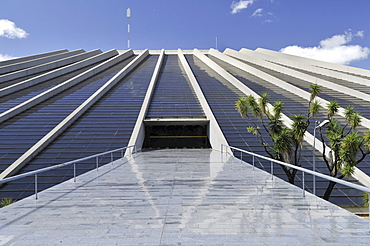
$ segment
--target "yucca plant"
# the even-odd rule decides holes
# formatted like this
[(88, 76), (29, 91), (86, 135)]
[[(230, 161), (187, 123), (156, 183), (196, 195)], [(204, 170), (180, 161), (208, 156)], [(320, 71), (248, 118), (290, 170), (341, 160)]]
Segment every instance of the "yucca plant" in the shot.
[(363, 202), (365, 207), (369, 207), (369, 193), (365, 192), (363, 198)]
[(0, 202), (1, 206), (4, 207), (11, 204), (15, 202), (12, 198), (2, 198)]
[[(358, 132), (356, 128), (361, 125), (361, 115), (357, 112), (353, 106), (347, 106), (344, 113), (345, 123), (343, 126), (334, 118), (339, 110), (339, 105), (334, 99), (328, 103), (327, 107), (329, 123), (324, 127), (325, 133), (325, 137), (320, 127), (319, 130), (320, 135), (323, 145), (324, 153), (326, 153), (326, 144), (330, 148), (329, 155), (324, 154), (322, 155), (328, 169), (330, 175), (339, 179), (342, 179), (346, 177), (351, 177), (355, 169), (355, 166), (364, 160), (366, 156), (370, 154), (370, 129), (363, 136)], [(337, 182), (330, 181), (327, 187), (323, 198), (328, 200)]]
[[(247, 131), (255, 135), (262, 145), (265, 151), (271, 158), (289, 163), (297, 166), (301, 166), (300, 161), (304, 136), (308, 129), (312, 118), (319, 113), (321, 106), (319, 102), (315, 99), (321, 92), (321, 87), (315, 84), (311, 84), (309, 89), (310, 95), (307, 111), (307, 115), (297, 114), (291, 117), (293, 122), (290, 128), (284, 125), (281, 119), (283, 111), (283, 102), (277, 100), (271, 106), (268, 93), (263, 93), (258, 100), (254, 96), (243, 97), (239, 98), (235, 105), (241, 116), (249, 119), (251, 126), (247, 127)], [(322, 156), (326, 164), (330, 175), (339, 179), (346, 177), (350, 177), (353, 173), (356, 165), (365, 159), (366, 156), (370, 154), (370, 129), (363, 136), (356, 130), (361, 124), (361, 115), (357, 112), (353, 106), (346, 106), (344, 113), (345, 124), (341, 125), (335, 118), (339, 111), (339, 103), (335, 100), (331, 100), (327, 105), (327, 118), (330, 122), (322, 128), (319, 128), (320, 137), (322, 142), (324, 151)], [(289, 182), (293, 184), (297, 170), (281, 166), (287, 176)], [(324, 195), (324, 199), (328, 200), (336, 183), (330, 180)], [(254, 116), (259, 119), (259, 123), (250, 117)], [(327, 146), (330, 148), (329, 154), (325, 154)], [(266, 134), (262, 135), (262, 129)]]
[[(247, 97), (241, 97), (235, 104), (237, 110), (243, 118), (248, 118), (251, 125), (246, 130), (256, 136), (256, 137), (262, 145), (265, 151), (271, 158), (293, 164), (293, 165), (300, 166), (300, 161), (301, 157), (303, 137), (309, 127), (311, 118), (319, 112), (320, 108), (320, 103), (314, 99), (320, 93), (321, 87), (314, 84), (309, 87), (311, 93), (307, 112), (307, 116), (298, 114), (291, 117), (293, 123), (290, 129), (281, 121), (284, 103), (280, 101), (275, 101), (271, 106), (268, 93), (263, 93), (260, 98), (257, 99), (251, 95)], [(290, 183), (294, 183), (297, 170), (281, 165)], [(253, 116), (259, 119), (259, 125), (250, 117)], [(266, 134), (262, 134), (260, 127), (262, 128)]]

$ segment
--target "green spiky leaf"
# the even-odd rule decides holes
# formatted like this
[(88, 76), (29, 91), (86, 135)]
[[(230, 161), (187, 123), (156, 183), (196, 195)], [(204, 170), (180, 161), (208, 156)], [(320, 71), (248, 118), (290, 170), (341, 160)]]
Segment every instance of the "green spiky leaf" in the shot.
[(327, 106), (328, 116), (331, 117), (338, 113), (339, 107), (339, 105), (337, 101), (335, 100), (330, 100)]

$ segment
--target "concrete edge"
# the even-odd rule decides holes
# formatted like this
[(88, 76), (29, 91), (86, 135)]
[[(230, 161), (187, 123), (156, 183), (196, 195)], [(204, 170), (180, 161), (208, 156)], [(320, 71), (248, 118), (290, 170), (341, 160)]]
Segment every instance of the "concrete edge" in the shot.
[[(332, 70), (331, 70), (297, 61), (293, 61), (289, 59), (282, 57), (274, 56), (271, 54), (267, 54), (246, 49), (247, 48), (243, 48), (238, 52), (248, 55), (257, 57), (266, 61), (280, 64), (311, 72), (335, 78), (337, 77), (341, 77), (341, 79), (345, 80), (362, 85), (369, 86), (370, 80), (360, 77)], [(228, 48), (223, 52), (227, 54), (231, 49)]]
[[(220, 58), (231, 65), (236, 67), (244, 71), (262, 79), (273, 84), (302, 98), (306, 100), (310, 97), (310, 93), (288, 83), (282, 80), (264, 72), (250, 66), (227, 55), (213, 49), (210, 50), (210, 55)], [(320, 97), (316, 97), (316, 100), (320, 102), (323, 108), (327, 108), (329, 101), (326, 100)], [(364, 117), (361, 117), (362, 122), (362, 126), (370, 129), (370, 120)], [(340, 107), (339, 110), (338, 115), (344, 117), (345, 108)], [(244, 59), (242, 56), (240, 59)]]
[[(114, 86), (131, 71), (146, 58), (149, 54), (148, 49), (132, 61), (113, 77), (102, 86), (78, 107), (68, 116), (55, 127), (27, 151), (0, 174), (0, 180), (12, 175), (23, 167), (29, 161), (33, 158), (45, 148), (64, 131), (71, 125), (85, 112), (96, 102)], [(125, 56), (127, 53), (132, 54), (132, 50), (128, 50), (128, 51), (120, 56)]]
[(50, 90), (45, 91), (18, 105), (0, 114), (0, 123), (5, 121), (18, 114), (28, 109), (49, 98), (67, 89), (92, 76), (97, 73), (102, 71), (111, 66), (127, 58), (132, 55), (132, 51), (128, 51), (120, 55), (112, 58), (70, 79), (49, 89)]
[[(197, 57), (201, 59), (207, 65), (221, 76), (227, 80), (238, 89), (243, 93), (246, 95), (251, 95), (255, 97), (256, 99), (261, 97), (256, 93), (229, 73), (206, 56), (200, 57), (202, 56), (197, 55)], [(284, 114), (282, 114), (282, 119), (284, 123), (287, 127), (291, 127), (291, 126), (293, 122), (289, 117)], [(308, 132), (306, 132), (304, 140), (313, 146), (313, 135)], [(233, 58), (227, 57), (219, 57), (222, 56), (227, 56), (217, 51), (215, 52), (217, 53), (211, 52), (210, 55), (221, 58), (225, 61)], [(318, 149), (321, 153), (323, 152), (322, 143), (318, 138), (317, 140), (317, 144), (315, 144), (317, 151)], [(268, 107), (271, 111), (273, 105), (269, 104), (268, 103)], [(269, 81), (266, 79), (270, 79), (265, 77), (260, 78)], [(254, 74), (254, 71), (250, 71), (250, 72)], [(261, 70), (260, 73), (264, 73)], [(252, 70), (254, 69), (253, 67)]]
[(40, 75), (0, 89), (0, 97), (10, 94), (15, 92), (35, 85), (46, 81), (63, 75), (79, 69), (112, 57), (118, 54), (117, 52), (113, 50), (102, 53), (100, 50), (93, 50), (77, 56), (80, 56), (81, 61), (62, 67)]
[(280, 52), (265, 49), (261, 48), (258, 48), (254, 51), (267, 54), (272, 54), (277, 56), (286, 58), (294, 60), (300, 62), (308, 63), (315, 66), (322, 67), (322, 68), (334, 70), (346, 73), (350, 73), (363, 76), (370, 77), (370, 71), (365, 69), (358, 68), (327, 62), (322, 61), (303, 57), (287, 54)]
[[(228, 143), (214, 115), (195, 77), (181, 49), (178, 49), (178, 56), (181, 64), (192, 86), (195, 93), (206, 116), (209, 121), (209, 132), (208, 134), (210, 143), (213, 149), (221, 151), (221, 144), (228, 145)], [(233, 155), (232, 151), (228, 148), (227, 152), (231, 155)]]
[(340, 85), (334, 83), (326, 80), (314, 77), (314, 76), (303, 73), (284, 66), (269, 62), (262, 59), (252, 54), (247, 54), (238, 52), (234, 50), (228, 49), (223, 52), (229, 56), (239, 59), (247, 61), (260, 66), (263, 66), (274, 71), (293, 77), (298, 78), (305, 81), (309, 83), (316, 84), (324, 87), (333, 89), (344, 94), (364, 100), (370, 102), (370, 97), (365, 93)]
[(86, 52), (82, 49), (78, 49), (80, 50), (69, 51), (64, 53), (57, 54), (53, 54), (53, 55), (35, 59), (34, 60), (26, 61), (1, 67), (0, 68), (0, 74), (5, 74), (33, 67), (38, 66), (42, 64), (51, 62), (57, 60), (63, 59), (71, 56), (74, 55), (80, 54)]
[[(163, 63), (165, 53), (164, 50), (162, 50), (157, 61), (152, 77), (150, 82), (144, 99), (138, 116), (133, 130), (129, 141), (128, 146), (136, 145), (136, 151), (141, 150), (144, 142), (145, 136), (145, 132), (144, 119), (146, 115), (149, 105), (151, 99), (156, 85), (159, 74), (160, 71)], [(132, 147), (128, 149), (126, 149), (125, 156), (131, 155), (133, 151)]]
[(10, 80), (17, 79), (22, 77), (31, 75), (49, 70), (54, 69), (71, 64), (72, 63), (79, 61), (78, 57), (75, 56), (82, 53), (80, 52), (77, 54), (71, 54), (67, 57), (57, 60), (56, 60), (46, 63), (32, 67), (24, 69), (1, 75), (0, 76), (0, 83), (2, 83)]
[[(149, 50), (149, 54), (152, 55), (160, 55), (162, 51), (163, 50), (164, 50), (165, 55), (176, 55), (178, 54), (178, 50), (168, 50), (161, 49), (159, 50)], [(185, 54), (193, 54), (193, 50), (183, 50), (181, 51)], [(133, 51), (135, 55), (139, 54), (144, 51), (142, 50), (133, 50)], [(119, 52), (123, 52), (125, 50), (118, 50)], [(207, 52), (207, 50), (202, 50), (203, 52)]]
[(1, 61), (0, 63), (0, 67), (9, 65), (10, 64), (14, 64), (22, 62), (39, 58), (52, 55), (61, 53), (68, 52), (68, 50), (66, 49), (61, 49), (63, 50), (59, 50), (48, 52), (32, 55), (24, 57), (12, 58), (8, 60)]
[[(370, 182), (370, 177), (359, 170), (352, 176), (355, 178), (362, 184), (367, 186)], [(235, 78), (234, 80), (230, 80), (231, 83), (244, 93), (245, 93), (245, 89), (240, 89), (244, 87), (246, 88), (248, 87)], [(217, 51), (218, 52), (211, 51), (210, 54), (211, 55), (222, 58), (224, 61), (229, 62), (227, 61), (234, 58), (229, 57)], [(306, 132), (304, 139), (307, 143), (313, 146), (314, 141), (314, 137), (310, 132)], [(279, 83), (279, 79), (275, 78), (274, 82), (271, 82), (267, 76), (261, 76), (263, 77), (258, 76), (262, 79), (274, 84), (280, 87), (280, 83), (286, 83), (282, 81)], [(287, 116), (283, 113), (282, 119), (285, 125), (290, 127), (293, 121)], [(315, 143), (315, 148), (321, 153), (323, 153), (323, 149), (322, 142), (316, 138)], [(340, 115), (344, 117), (344, 110), (342, 107), (340, 110)], [(326, 146), (326, 155), (329, 155), (330, 148)], [(257, 76), (254, 72), (246, 71), (246, 70), (238, 66), (241, 69), (245, 71), (253, 74)], [(258, 70), (258, 75), (263, 75), (264, 72)], [(299, 96), (305, 98), (303, 99), (309, 98), (309, 93), (305, 92), (308, 94), (307, 97), (300, 95)], [(246, 91), (247, 92), (253, 91), (248, 88)], [(294, 93), (294, 90), (288, 90)], [(254, 97), (257, 94), (253, 92)], [(273, 106), (268, 105), (270, 109)], [(240, 83), (239, 87), (236, 83)], [(230, 63), (231, 65), (235, 66), (234, 64)], [(244, 65), (250, 67), (246, 64), (242, 64)], [(219, 57), (221, 56), (225, 56), (227, 57)], [(355, 169), (359, 169), (356, 166)], [(320, 99), (324, 101), (324, 99)], [(234, 61), (237, 62), (239, 61)]]

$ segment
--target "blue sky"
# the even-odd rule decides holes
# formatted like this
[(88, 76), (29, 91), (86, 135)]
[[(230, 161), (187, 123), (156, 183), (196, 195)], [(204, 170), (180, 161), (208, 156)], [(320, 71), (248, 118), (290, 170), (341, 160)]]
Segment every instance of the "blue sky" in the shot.
[(83, 49), (87, 51), (95, 49), (107, 50), (127, 48), (127, 26), (126, 9), (131, 8), (131, 48), (136, 49), (191, 49), (195, 48), (202, 49), (215, 48), (217, 36), (218, 50), (223, 51), (226, 47), (238, 50), (242, 48), (255, 49), (259, 47), (278, 51), (282, 51), (343, 64), (370, 69), (370, 1), (366, 0), (245, 0), (107, 0), (0, 0), (0, 58), (24, 56), (61, 49)]

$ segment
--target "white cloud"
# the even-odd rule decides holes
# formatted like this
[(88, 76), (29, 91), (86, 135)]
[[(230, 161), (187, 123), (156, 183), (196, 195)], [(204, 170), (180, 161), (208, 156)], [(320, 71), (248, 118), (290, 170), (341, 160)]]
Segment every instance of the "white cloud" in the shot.
[(15, 58), (6, 54), (4, 55), (0, 54), (0, 62), (6, 60), (8, 60), (13, 58)]
[(266, 14), (266, 15), (268, 19), (265, 20), (264, 23), (270, 23), (274, 22), (278, 20), (277, 18), (273, 13), (269, 12)]
[(244, 9), (249, 8), (247, 7), (255, 1), (256, 0), (240, 0), (239, 2), (233, 1), (231, 5), (231, 9), (232, 9), (231, 13), (234, 14), (238, 13), (239, 12)]
[(362, 30), (363, 31), (358, 31), (356, 34), (356, 36), (363, 38), (364, 36), (364, 31)]
[(362, 60), (367, 58), (370, 53), (370, 49), (367, 47), (362, 47), (359, 45), (348, 45), (349, 41), (350, 43), (354, 37), (358, 37), (362, 38), (364, 35), (364, 31), (359, 31), (354, 34), (350, 31), (348, 31), (343, 34), (335, 35), (331, 37), (321, 41), (319, 45), (315, 47), (302, 47), (295, 45), (286, 47), (281, 49), (280, 52), (309, 58), (319, 60), (340, 64), (348, 64), (356, 60)]
[(262, 15), (263, 9), (261, 8), (257, 9), (252, 15), (254, 17), (261, 17)]
[(269, 12), (265, 13), (263, 8), (258, 8), (257, 11), (256, 9), (252, 15), (252, 17), (256, 17), (261, 18), (261, 17), (265, 20), (261, 22), (264, 23), (271, 23), (275, 21), (276, 19), (275, 15), (273, 13)]
[(0, 19), (0, 38), (1, 36), (12, 39), (17, 38), (26, 38), (28, 35), (28, 33), (22, 29), (17, 27), (16, 27), (15, 23), (9, 20), (5, 19)]

